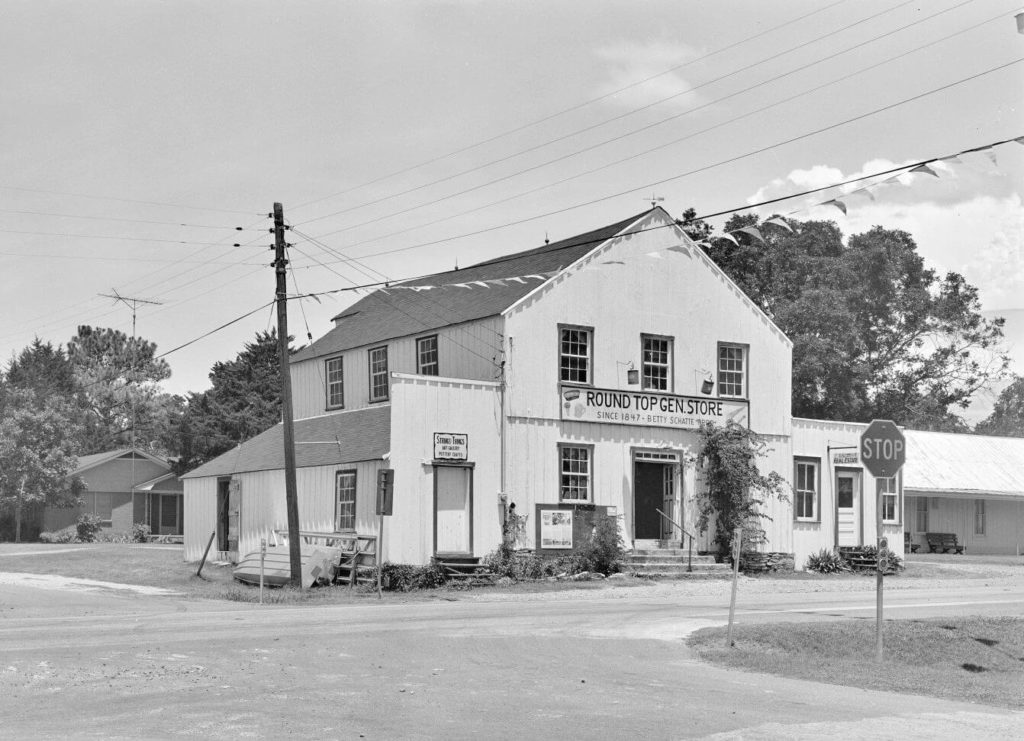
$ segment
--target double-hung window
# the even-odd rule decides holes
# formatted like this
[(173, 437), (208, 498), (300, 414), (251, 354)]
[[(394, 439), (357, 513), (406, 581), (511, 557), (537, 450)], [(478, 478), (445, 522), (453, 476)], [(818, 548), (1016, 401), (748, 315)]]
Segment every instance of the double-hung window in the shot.
[(747, 398), (747, 346), (738, 344), (720, 343), (718, 347), (718, 377), (719, 397)]
[(326, 404), (328, 409), (336, 409), (344, 407), (344, 386), (342, 357), (326, 359), (325, 364), (326, 394)]
[(975, 499), (974, 524), (974, 534), (982, 536), (986, 535), (986, 503), (984, 499)]
[(356, 471), (337, 471), (336, 476), (336, 499), (335, 532), (350, 532), (355, 530), (356, 526)]
[(439, 372), (438, 339), (437, 335), (430, 336), (417, 339), (416, 347), (417, 357), (417, 373), (421, 375), (438, 376)]
[(882, 509), (882, 521), (886, 523), (896, 523), (900, 522), (899, 511), (898, 479), (895, 476), (890, 478), (880, 478), (876, 479), (877, 494), (879, 495)]
[(797, 521), (818, 521), (819, 513), (820, 468), (818, 459), (799, 459), (795, 460), (794, 487), (794, 516)]
[(388, 380), (388, 364), (387, 347), (383, 346), (369, 350), (369, 401), (374, 402), (387, 400), (389, 395)]
[(672, 387), (672, 338), (642, 335), (642, 388), (660, 391), (670, 391)]
[(592, 385), (593, 329), (583, 327), (561, 326), (559, 330), (560, 334), (559, 369), (561, 382)]
[(559, 446), (560, 466), (560, 500), (564, 502), (585, 502), (591, 500), (592, 477), (592, 448), (588, 446), (577, 446), (564, 444)]

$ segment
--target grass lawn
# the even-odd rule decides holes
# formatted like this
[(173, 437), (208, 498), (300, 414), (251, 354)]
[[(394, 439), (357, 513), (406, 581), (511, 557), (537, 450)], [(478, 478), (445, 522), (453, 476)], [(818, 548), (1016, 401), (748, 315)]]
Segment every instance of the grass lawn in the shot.
[[(0, 544), (0, 571), (56, 575), (128, 584), (159, 587), (183, 593), (190, 598), (258, 602), (260, 589), (233, 581), (231, 566), (207, 562), (200, 578), (195, 575), (199, 564), (183, 562), (181, 547), (152, 544), (120, 544), (108, 543), (59, 545), (33, 543), (29, 544)], [(348, 603), (377, 598), (377, 592), (364, 587), (350, 590), (347, 585), (317, 587), (303, 592), (287, 587), (264, 590), (264, 601), (268, 603)], [(606, 587), (605, 581), (555, 582), (538, 581), (520, 583), (505, 587), (484, 586), (478, 588), (508, 592), (537, 592), (598, 589)], [(469, 587), (453, 585), (437, 589), (408, 592), (384, 592), (384, 599), (396, 601), (454, 599)], [(651, 584), (648, 580), (627, 579), (614, 582), (615, 588), (642, 588)]]
[(886, 621), (884, 625), (885, 654), (882, 666), (874, 661), (875, 620), (734, 626), (734, 648), (724, 647), (726, 628), (705, 629), (694, 633), (688, 643), (702, 659), (724, 666), (797, 678), (876, 690), (887, 690), (997, 705), (1018, 709), (1024, 708), (1024, 619), (970, 617), (941, 619)]

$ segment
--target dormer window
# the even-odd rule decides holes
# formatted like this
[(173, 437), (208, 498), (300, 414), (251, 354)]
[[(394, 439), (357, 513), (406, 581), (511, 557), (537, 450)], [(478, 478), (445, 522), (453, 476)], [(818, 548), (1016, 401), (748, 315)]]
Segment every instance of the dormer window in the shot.
[(369, 361), (369, 400), (373, 402), (384, 401), (388, 399), (389, 392), (388, 381), (388, 367), (387, 346), (370, 349), (368, 353)]
[(328, 409), (339, 409), (344, 407), (344, 386), (342, 357), (328, 358), (325, 362), (326, 404)]

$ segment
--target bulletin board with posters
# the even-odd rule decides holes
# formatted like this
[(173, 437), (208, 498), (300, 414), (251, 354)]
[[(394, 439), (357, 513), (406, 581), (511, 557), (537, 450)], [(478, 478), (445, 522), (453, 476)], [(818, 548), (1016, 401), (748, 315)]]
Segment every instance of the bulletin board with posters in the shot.
[(535, 549), (538, 555), (567, 555), (589, 538), (594, 526), (595, 519), (600, 516), (606, 516), (612, 513), (613, 508), (586, 504), (559, 504), (535, 504)]

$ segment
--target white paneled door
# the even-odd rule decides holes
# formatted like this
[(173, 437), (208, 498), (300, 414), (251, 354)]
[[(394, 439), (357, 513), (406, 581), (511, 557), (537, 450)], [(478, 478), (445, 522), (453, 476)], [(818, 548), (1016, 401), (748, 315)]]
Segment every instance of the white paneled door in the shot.
[(435, 553), (440, 554), (472, 554), (471, 522), (472, 518), (472, 469), (468, 467), (450, 466), (436, 466), (435, 471)]

